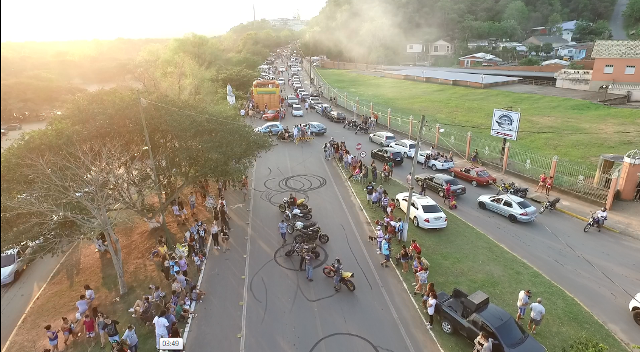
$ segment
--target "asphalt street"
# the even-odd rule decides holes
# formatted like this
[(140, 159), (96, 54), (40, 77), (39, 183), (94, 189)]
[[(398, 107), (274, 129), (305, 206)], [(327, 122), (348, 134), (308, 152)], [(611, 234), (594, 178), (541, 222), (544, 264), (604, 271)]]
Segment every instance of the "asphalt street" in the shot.
[[(252, 186), (251, 198), (244, 202), (240, 191), (228, 191), (226, 196), (232, 219), (231, 251), (226, 253), (212, 250), (207, 263), (201, 289), (207, 292), (204, 302), (200, 303), (187, 340), (187, 351), (202, 351), (212, 349), (223, 351), (345, 351), (439, 351), (393, 268), (381, 268), (374, 246), (366, 242), (371, 229), (335, 166), (323, 159), (322, 145), (327, 137), (318, 137), (312, 141), (298, 145), (282, 142), (257, 160), (255, 174), (250, 176)], [(313, 210), (313, 218), (330, 237), (330, 241), (319, 249), (321, 255), (314, 265), (313, 282), (307, 281), (304, 271), (298, 271), (299, 256), (285, 257), (284, 252), (290, 247), (292, 235), (284, 247), (276, 225), (283, 217), (276, 205), (290, 193), (307, 198)], [(337, 257), (341, 258), (345, 269), (355, 273), (356, 291), (350, 292), (344, 288), (339, 292), (334, 292), (332, 279), (324, 277), (321, 269)], [(295, 123), (317, 120), (315, 114), (296, 119)], [(294, 120), (287, 116), (286, 123), (292, 125)], [(257, 119), (254, 124), (263, 124)]]
[[(624, 341), (631, 343), (640, 344), (640, 336), (638, 327), (634, 322), (628, 309), (628, 305), (633, 295), (640, 291), (640, 241), (604, 230), (599, 233), (593, 229), (587, 233), (583, 232), (584, 223), (579, 220), (558, 212), (551, 211), (540, 215), (534, 223), (512, 224), (505, 218), (492, 212), (480, 210), (477, 205), (476, 199), (483, 194), (495, 194), (495, 188), (473, 187), (467, 183), (467, 194), (457, 199), (459, 207), (455, 212), (463, 219), (485, 233), (510, 251), (529, 263), (577, 299), (610, 329)], [(361, 143), (367, 153), (366, 162), (371, 163), (370, 152), (378, 146), (368, 141), (368, 136), (355, 133), (342, 128), (341, 124), (331, 122), (314, 113), (305, 115), (304, 120), (321, 122), (329, 128), (325, 140), (333, 137), (339, 141), (345, 141), (349, 149), (354, 150), (357, 143)], [(411, 159), (406, 159), (404, 164), (394, 169), (394, 177), (404, 183), (411, 169)], [(416, 174), (424, 173), (433, 174), (437, 173), (430, 170), (417, 169)], [(522, 288), (514, 288), (514, 305), (517, 298), (517, 291)], [(354, 113), (342, 109), (351, 118)], [(284, 124), (293, 125), (294, 121), (288, 120)], [(319, 137), (315, 140), (322, 141), (323, 137)], [(431, 145), (424, 143), (423, 148)], [(547, 314), (554, 314), (548, 310)]]
[(623, 12), (626, 8), (629, 1), (627, 0), (617, 0), (616, 4), (612, 13), (609, 25), (612, 31), (613, 40), (628, 40), (627, 35), (624, 29), (624, 19), (622, 15)]

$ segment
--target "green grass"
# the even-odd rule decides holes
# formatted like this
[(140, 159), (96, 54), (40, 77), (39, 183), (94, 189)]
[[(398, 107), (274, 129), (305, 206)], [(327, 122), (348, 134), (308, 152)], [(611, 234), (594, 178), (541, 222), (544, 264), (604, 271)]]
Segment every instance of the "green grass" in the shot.
[[(582, 164), (594, 164), (601, 154), (623, 154), (639, 147), (640, 131), (640, 110), (613, 108), (582, 100), (510, 92), (497, 90), (468, 88), (407, 81), (363, 75), (342, 70), (320, 69), (319, 72), (327, 83), (341, 93), (347, 92), (349, 100), (358, 100), (366, 106), (373, 101), (375, 111), (385, 111), (380, 119), (386, 123), (386, 112), (389, 107), (393, 116), (407, 118), (412, 115), (416, 118), (425, 113), (428, 122), (444, 124), (444, 128), (460, 131), (463, 136), (469, 130), (475, 136), (501, 144), (499, 138), (489, 136), (493, 109), (509, 107), (520, 110), (522, 115), (518, 140), (510, 142), (513, 148), (547, 157), (557, 155), (561, 158)], [(537, 131), (550, 131), (555, 133), (534, 133)], [(635, 133), (616, 133), (622, 131)]]
[[(430, 264), (429, 280), (434, 283), (436, 291), (452, 292), (453, 288), (458, 288), (470, 294), (480, 290), (489, 295), (491, 302), (503, 308), (515, 317), (518, 292), (523, 289), (532, 289), (535, 298), (542, 297), (547, 314), (535, 338), (550, 351), (557, 352), (568, 346), (571, 341), (584, 333), (609, 347), (609, 351), (628, 351), (622, 343), (584, 307), (567, 293), (528, 264), (499, 245), (483, 233), (445, 209), (448, 219), (448, 227), (441, 230), (423, 230), (410, 225), (408, 232), (408, 239), (416, 239), (423, 250), (423, 254)], [(471, 350), (473, 346), (461, 334), (447, 335), (442, 331), (436, 318), (433, 330), (444, 350), (454, 352)], [(371, 208), (366, 205), (366, 193), (356, 182), (354, 188), (369, 217), (373, 221), (384, 218), (380, 208)], [(392, 199), (400, 192), (406, 192), (407, 188), (396, 181), (383, 184)], [(407, 287), (411, 288), (415, 278), (412, 273), (402, 275)], [(394, 255), (400, 246), (394, 241)], [(413, 296), (420, 305), (420, 296)], [(401, 210), (397, 210), (399, 216), (405, 217)]]

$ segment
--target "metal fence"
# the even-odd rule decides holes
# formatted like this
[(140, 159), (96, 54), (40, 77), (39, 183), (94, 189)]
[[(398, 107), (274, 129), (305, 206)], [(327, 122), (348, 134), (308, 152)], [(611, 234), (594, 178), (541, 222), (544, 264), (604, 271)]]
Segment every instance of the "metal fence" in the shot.
[[(338, 105), (358, 115), (370, 116), (373, 107), (373, 113), (377, 114), (379, 126), (389, 126), (389, 129), (411, 135), (412, 139), (417, 139), (420, 115), (405, 116), (382, 107), (365, 99), (349, 95), (345, 92), (341, 92), (329, 85), (314, 67), (314, 79), (317, 86), (322, 86), (321, 90), (324, 97), (336, 97)], [(596, 164), (591, 167), (575, 165), (565, 161), (557, 161), (553, 186), (600, 202), (605, 202), (611, 182), (613, 170), (605, 173), (599, 173)], [(550, 172), (553, 158), (535, 154), (510, 145), (507, 166), (507, 170), (536, 181), (541, 174)], [(503, 166), (504, 154), (502, 140), (481, 137), (476, 134), (471, 136), (470, 154), (477, 149), (480, 161), (484, 164), (490, 164), (500, 168)], [(452, 152), (462, 159), (466, 157), (467, 136), (470, 132), (454, 126), (443, 124), (438, 139), (438, 147)], [(428, 117), (428, 123), (423, 134), (423, 140), (431, 144), (435, 143), (436, 133), (438, 122)]]

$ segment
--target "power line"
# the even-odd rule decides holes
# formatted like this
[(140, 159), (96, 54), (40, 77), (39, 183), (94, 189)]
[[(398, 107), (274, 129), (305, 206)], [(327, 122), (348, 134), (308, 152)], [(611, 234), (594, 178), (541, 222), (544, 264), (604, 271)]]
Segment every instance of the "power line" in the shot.
[(215, 120), (235, 124), (247, 126), (247, 124), (243, 122), (232, 121), (225, 119), (218, 118), (207, 115), (200, 114), (183, 110), (181, 109), (169, 106), (159, 103), (146, 99), (142, 98), (143, 106), (145, 102), (146, 103), (149, 103), (169, 109), (196, 116), (209, 118)]

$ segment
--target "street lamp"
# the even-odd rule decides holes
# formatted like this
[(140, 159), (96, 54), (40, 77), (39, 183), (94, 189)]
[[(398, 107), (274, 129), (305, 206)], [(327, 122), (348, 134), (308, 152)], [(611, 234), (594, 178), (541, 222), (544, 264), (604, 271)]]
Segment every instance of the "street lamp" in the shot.
[(413, 184), (415, 169), (416, 164), (420, 149), (420, 144), (422, 137), (424, 125), (426, 121), (425, 115), (422, 115), (420, 124), (416, 146), (416, 150), (412, 159), (412, 163), (410, 175), (409, 193), (407, 201), (407, 211), (405, 217), (402, 235), (402, 240), (406, 242), (407, 238), (408, 230), (410, 218), (410, 212), (412, 201), (412, 196), (414, 188)]

